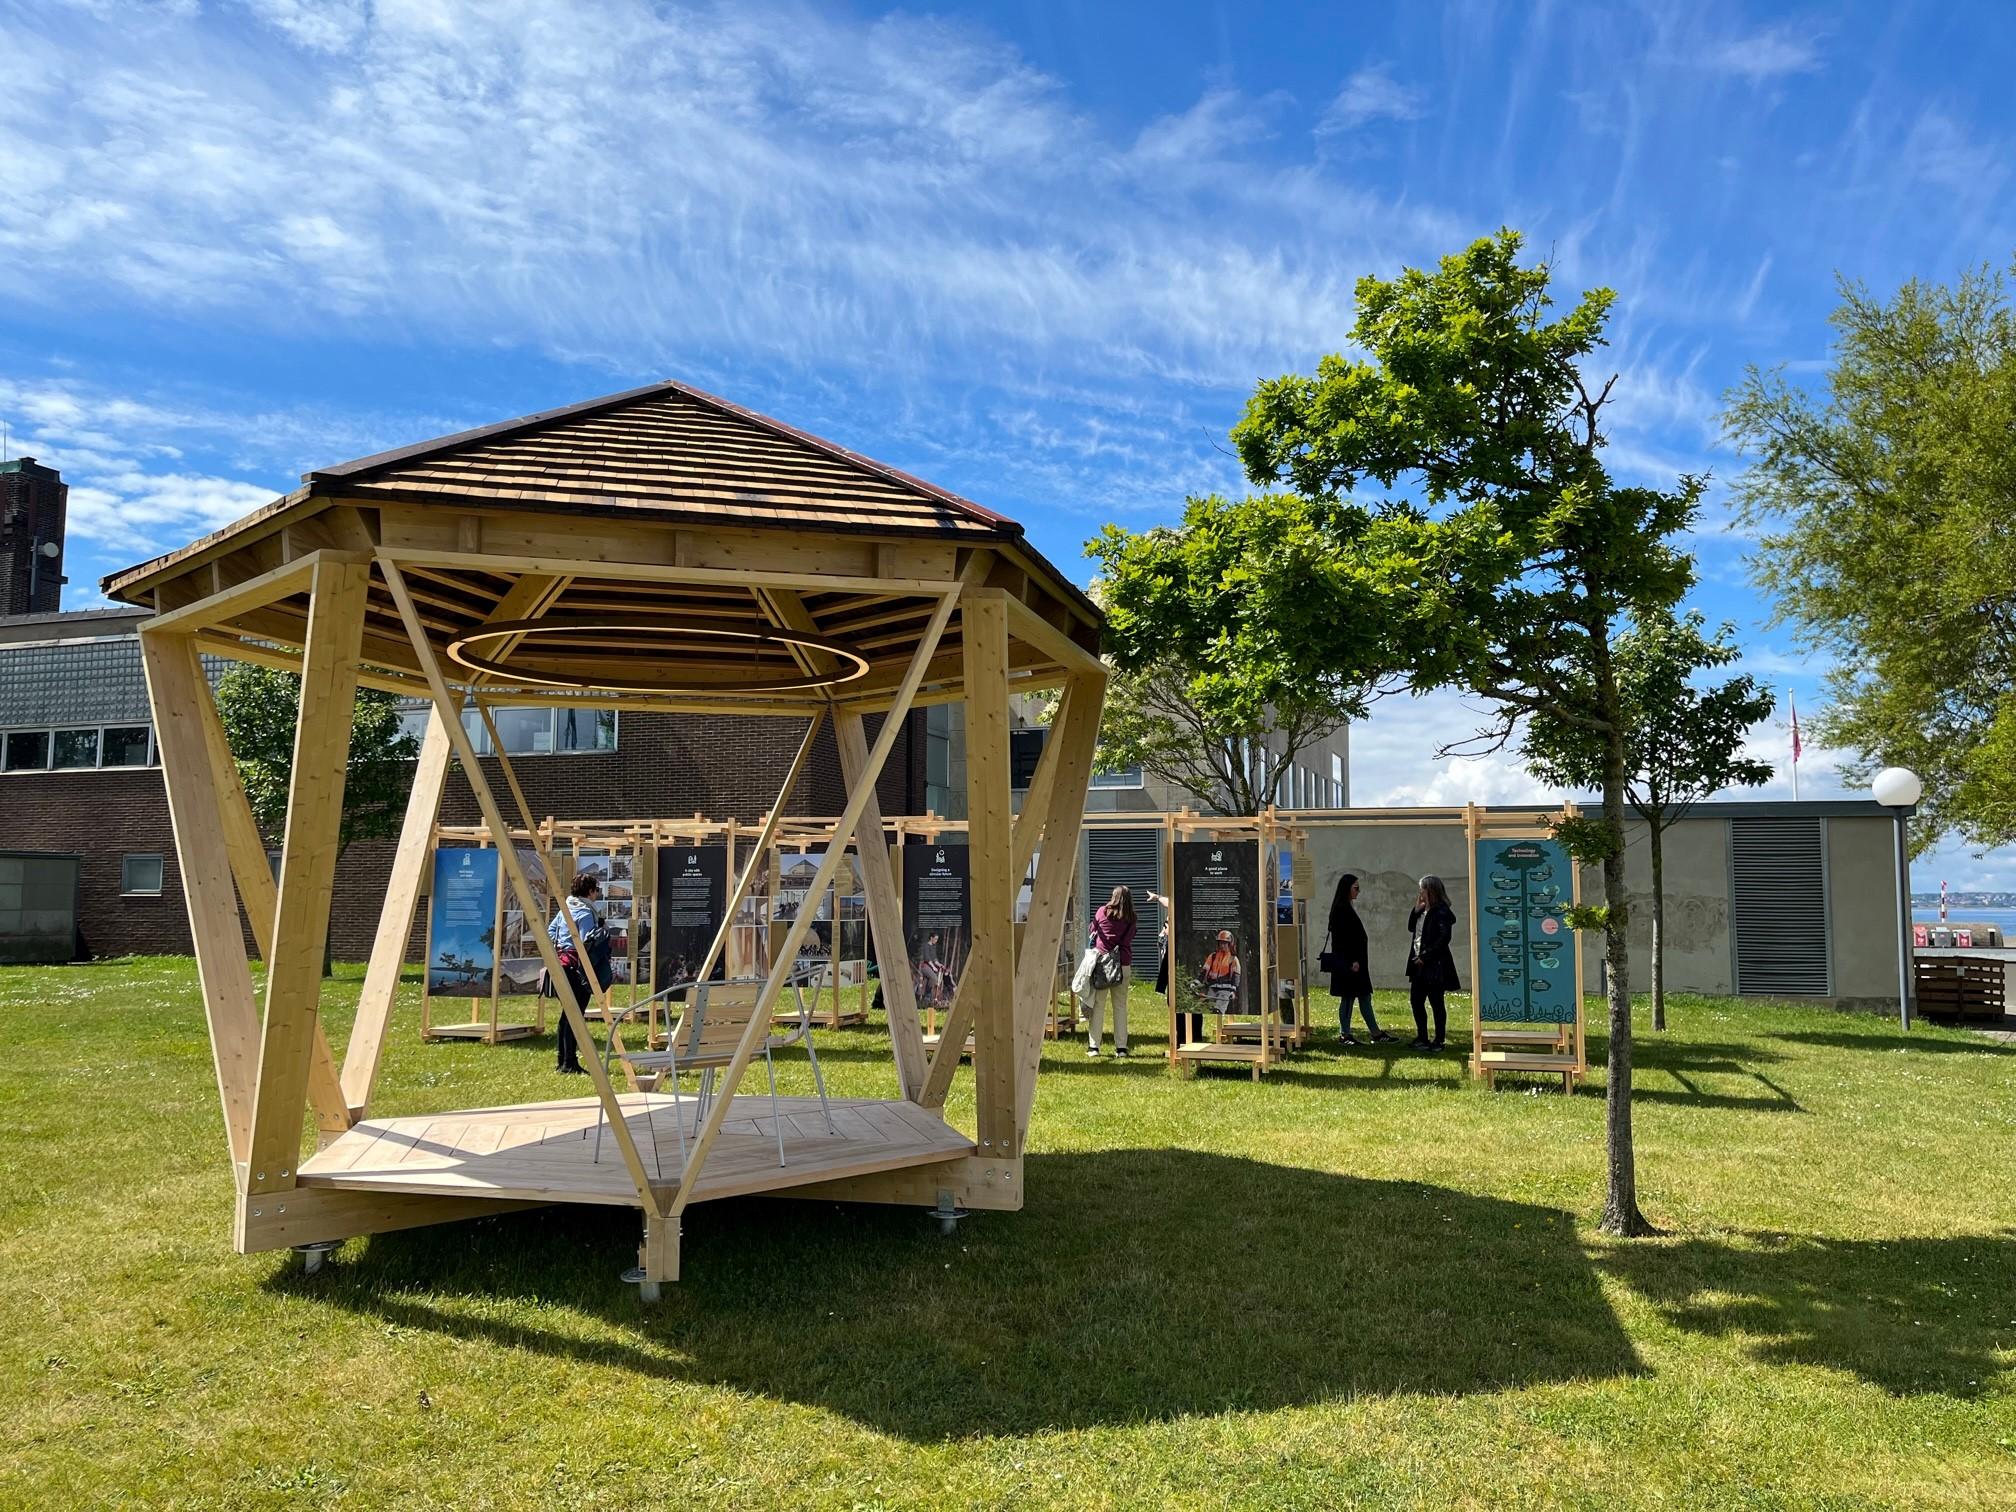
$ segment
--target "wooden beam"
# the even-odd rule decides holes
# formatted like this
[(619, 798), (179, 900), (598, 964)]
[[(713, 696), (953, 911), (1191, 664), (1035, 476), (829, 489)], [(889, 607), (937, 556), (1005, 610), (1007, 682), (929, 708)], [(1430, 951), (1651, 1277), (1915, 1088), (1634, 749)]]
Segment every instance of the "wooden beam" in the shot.
[(510, 555), (456, 552), (419, 547), (380, 547), (377, 559), (398, 564), (427, 565), (490, 572), (531, 572), (653, 582), (713, 584), (739, 588), (778, 587), (813, 592), (871, 592), (927, 595), (937, 599), (957, 591), (957, 583), (942, 580), (883, 578), (862, 575), (731, 567), (708, 567), (600, 559), (552, 552)]
[[(768, 1032), (775, 1005), (790, 974), (816, 910), (801, 907), (773, 959), (773, 966), (731, 1063), (722, 1074), (721, 1086), (692, 1144), (670, 1213), (675, 1218), (684, 1212), (754, 1050)], [(853, 787), (849, 801), (827, 842), (828, 848), (806, 894), (814, 899), (830, 887), (900, 730), (903, 701), (913, 694), (960, 598), (956, 590), (944, 596), (919, 642), (896, 712), (879, 733), (861, 783)]]
[(340, 1080), (353, 1122), (364, 1118), (374, 1089), (423, 880), (432, 855), (434, 830), (449, 764), (450, 742), (438, 709), (430, 708), (383, 904)]
[[(278, 892), (264, 840), (254, 817), (220, 715), (206, 678), (199, 708), (216, 783), (225, 843), (246, 916), (262, 959), (272, 962)], [(318, 1017), (314, 1027), (307, 1092), (323, 1134), (340, 1134), (352, 1124), (325, 1033)]]
[[(902, 1097), (914, 1102), (922, 1099), (928, 1071), (902, 912), (901, 899), (874, 781), (867, 777), (869, 752), (862, 715), (842, 710), (834, 715), (836, 741), (844, 780), (851, 790), (865, 785), (868, 795), (856, 838), (892, 1048)], [(838, 977), (836, 964), (835, 985), (837, 1011)]]
[(189, 636), (143, 629), (139, 636), (169, 808), (230, 1152), (235, 1165), (242, 1165), (250, 1151), (259, 1021), (208, 745), (199, 712), (210, 696), (198, 649)]
[(247, 1254), (527, 1210), (543, 1205), (533, 1201), (376, 1192), (358, 1189), (304, 1186), (280, 1194), (239, 1195), (234, 1247), (238, 1253)]
[[(854, 843), (860, 863), (899, 1085), (903, 1098), (920, 1101), (928, 1073), (897, 883), (875, 784), (871, 781)], [(869, 754), (863, 716), (834, 706), (835, 738), (844, 780), (850, 791), (862, 784)], [(784, 589), (758, 590), (767, 615), (782, 628), (817, 633), (821, 628), (796, 592)], [(827, 653), (800, 650), (800, 661), (809, 673), (827, 671), (832, 659)], [(837, 958), (834, 970), (835, 1016), (839, 1013), (840, 985)]]
[(1016, 638), (1035, 648), (1073, 674), (1105, 672), (1100, 658), (1082, 647), (1063, 631), (1046, 620), (1032, 607), (1020, 599), (1012, 597), (1008, 600), (1011, 630)]
[[(499, 855), (529, 925), (536, 917), (538, 905), (510, 839), (510, 831), (480, 764), (396, 561), (382, 557), (379, 564), (405, 625), (456, 759), (461, 763), (485, 822), (499, 839)], [(615, 1143), (647, 1211), (663, 1211), (603, 1064), (579, 1002), (560, 964), (555, 946), (544, 928), (532, 928), (532, 933), (559, 1001), (581, 1046), (590, 1052), (584, 1059)]]
[(267, 969), (266, 1002), (253, 1115), (248, 1191), (263, 1192), (290, 1189), (300, 1149), (300, 1125), (317, 1033), (323, 962), (340, 834), (368, 566), (326, 553), (315, 564), (273, 938), (275, 946)]
[[(941, 1029), (939, 1045), (931, 1059), (923, 1096), (918, 1100), (929, 1109), (942, 1108), (958, 1066), (973, 1019), (976, 1001), (966, 990), (967, 973), (962, 973)], [(1054, 735), (1046, 741), (1021, 812), (1015, 822), (1011, 872), (1017, 894), (1050, 814), (1049, 795), (1053, 792), (1059, 745)], [(1075, 845), (1076, 829), (1074, 821), (1071, 834)]]
[(1011, 875), (1013, 846), (1007, 669), (1009, 637), (1006, 593), (980, 588), (962, 595), (962, 635), (965, 660), (968, 827), (972, 938), (964, 975), (973, 1006), (975, 1099), (980, 1158), (1012, 1158), (1019, 1148), (1016, 1132), (1018, 1062), (1014, 1052), (1014, 907), (1019, 878)]
[(339, 559), (356, 562), (364, 559), (346, 553), (316, 552), (299, 558), (182, 607), (158, 614), (148, 624), (148, 628), (160, 631), (190, 631), (209, 627), (238, 614), (258, 609), (277, 600), (293, 596), (308, 588), (321, 561)]
[[(736, 884), (726, 903), (723, 920), (695, 976), (700, 981), (706, 980), (725, 950), (741, 907), (751, 890), (759, 870), (767, 865), (769, 851), (782, 820), (783, 813), (807, 766), (824, 719), (823, 712), (814, 712), (778, 794), (758, 833), (750, 859), (738, 876)], [(730, 848), (728, 860), (732, 867), (734, 838), (732, 828), (726, 838)]]
[(1056, 747), (1058, 758), (1043, 825), (1044, 842), (1015, 976), (1013, 1003), (1018, 1064), (1016, 1117), (1017, 1149), (1022, 1149), (1030, 1122), (1047, 1016), (1054, 997), (1055, 977), (1067, 921), (1076, 866), (1082, 812), (1094, 758), (1106, 680), (1103, 667), (1075, 678), (1067, 688), (1045, 748)]

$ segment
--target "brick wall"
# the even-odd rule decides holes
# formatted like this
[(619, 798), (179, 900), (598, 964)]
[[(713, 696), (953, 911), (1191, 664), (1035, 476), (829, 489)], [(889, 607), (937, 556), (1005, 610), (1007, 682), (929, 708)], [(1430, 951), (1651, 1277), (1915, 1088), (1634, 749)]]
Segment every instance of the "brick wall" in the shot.
[[(0, 803), (5, 805), (4, 843), (10, 848), (82, 854), (80, 913), (85, 950), (91, 956), (190, 952), (191, 945), (162, 779), (158, 770), (0, 775)], [(615, 753), (514, 757), (513, 763), (535, 817), (595, 819), (706, 816), (755, 821), (771, 804), (804, 728), (798, 720), (625, 714)], [(373, 938), (394, 846), (389, 840), (357, 842), (344, 854), (331, 907), (334, 954), (340, 960), (364, 960)], [(921, 809), (923, 744), (913, 715), (878, 783), (878, 797), (888, 815)], [(823, 733), (790, 813), (836, 815), (845, 802), (831, 729)], [(165, 856), (163, 892), (159, 898), (121, 898), (121, 857), (131, 851)], [(451, 773), (442, 808), (443, 823), (480, 822), (473, 794), (459, 771)], [(509, 818), (511, 798), (493, 759), (484, 770)], [(872, 743), (879, 721), (869, 721)]]

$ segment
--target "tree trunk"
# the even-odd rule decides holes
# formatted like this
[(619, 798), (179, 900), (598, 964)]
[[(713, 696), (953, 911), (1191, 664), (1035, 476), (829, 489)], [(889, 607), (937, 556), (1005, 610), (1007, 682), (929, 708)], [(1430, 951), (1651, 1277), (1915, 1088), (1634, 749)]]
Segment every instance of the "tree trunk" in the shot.
[(1664, 995), (1665, 987), (1664, 958), (1663, 826), (1655, 815), (1649, 823), (1652, 900), (1651, 927), (1651, 970), (1653, 1025), (1655, 1031), (1664, 1031), (1666, 1027)]
[(1609, 1024), (1606, 1086), (1607, 1192), (1600, 1228), (1606, 1234), (1629, 1237), (1655, 1233), (1637, 1205), (1632, 1120), (1632, 1030), (1628, 952), (1628, 913), (1624, 857), (1626, 765), (1622, 716), (1606, 637), (1599, 631), (1592, 637), (1601, 710), (1607, 722), (1602, 814), (1611, 836), (1602, 871), (1606, 916), (1605, 939)]

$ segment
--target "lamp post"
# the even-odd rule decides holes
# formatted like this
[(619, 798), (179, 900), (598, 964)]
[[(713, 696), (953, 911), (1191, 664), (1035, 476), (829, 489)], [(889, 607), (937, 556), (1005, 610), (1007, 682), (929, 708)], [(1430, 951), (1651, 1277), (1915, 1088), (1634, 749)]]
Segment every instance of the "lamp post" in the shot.
[(1906, 820), (1923, 794), (1922, 780), (1910, 770), (1899, 767), (1888, 767), (1877, 773), (1872, 782), (1871, 791), (1876, 801), (1893, 812), (1895, 823), (1895, 841), (1899, 894), (1900, 932), (1899, 936), (1900, 1022), (1907, 1031), (1912, 1023), (1910, 962), (1911, 950), (1910, 895)]

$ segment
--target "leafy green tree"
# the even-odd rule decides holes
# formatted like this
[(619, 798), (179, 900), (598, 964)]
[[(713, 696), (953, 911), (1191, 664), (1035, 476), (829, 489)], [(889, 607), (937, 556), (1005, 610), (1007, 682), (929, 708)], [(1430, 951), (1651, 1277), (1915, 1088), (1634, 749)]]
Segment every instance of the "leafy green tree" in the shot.
[[(284, 839), (301, 681), (295, 674), (243, 663), (234, 665), (217, 682), (215, 691), (221, 720), (255, 821), (271, 846)], [(401, 729), (397, 701), (391, 693), (367, 689), (358, 691), (355, 704), (339, 834), (339, 856), (354, 840), (395, 835), (400, 824), (420, 744)]]
[[(1701, 485), (1685, 478), (1674, 491), (1617, 487), (1601, 463), (1602, 419), (1616, 379), (1591, 388), (1580, 367), (1601, 345), (1612, 294), (1593, 290), (1563, 316), (1553, 317), (1547, 267), (1521, 267), (1519, 235), (1506, 230), (1443, 260), (1435, 270), (1360, 280), (1353, 342), (1365, 357), (1326, 356), (1315, 373), (1262, 383), (1233, 437), (1255, 481), (1291, 480), (1297, 494), (1271, 497), (1272, 533), (1299, 547), (1276, 560), (1245, 561), (1240, 577), (1216, 585), (1222, 636), (1245, 635), (1249, 600), (1282, 595), (1294, 612), (1270, 618), (1264, 663), (1283, 680), (1315, 670), (1366, 687), (1397, 675), (1417, 690), (1459, 686), (1491, 702), (1497, 723), (1486, 738), (1502, 745), (1537, 712), (1595, 731), (1604, 744), (1601, 817), (1563, 826), (1562, 837), (1580, 859), (1602, 865), (1604, 905), (1576, 916), (1577, 927), (1602, 927), (1609, 970), (1608, 1182), (1602, 1227), (1620, 1235), (1650, 1231), (1637, 1205), (1631, 1118), (1631, 1023), (1621, 834), (1626, 811), (1625, 717), (1614, 662), (1612, 631), (1623, 615), (1664, 611), (1691, 583), (1691, 562), (1670, 540), (1695, 517)], [(1114, 660), (1127, 669), (1158, 655), (1157, 631), (1184, 616), (1165, 602), (1187, 585), (1166, 541), (1110, 533), (1095, 550), (1108, 566)], [(1216, 513), (1191, 504), (1180, 535), (1221, 529)], [(1233, 702), (1236, 693), (1200, 677), (1192, 696)], [(1387, 496), (1358, 497), (1371, 484)]]
[[(1087, 552), (1118, 571), (1094, 587), (1112, 621), (1146, 653), (1113, 673), (1102, 715), (1099, 751), (1101, 771), (1135, 766), (1191, 792), (1208, 811), (1252, 815), (1275, 801), (1297, 754), (1364, 713), (1374, 689), (1346, 673), (1295, 664), (1293, 651), (1310, 635), (1306, 620), (1335, 602), (1318, 583), (1345, 513), (1313, 520), (1302, 500), (1272, 495), (1232, 503), (1215, 496), (1189, 500), (1183, 530), (1157, 529), (1142, 538), (1109, 526)], [(1158, 566), (1147, 581), (1128, 566), (1145, 538)]]
[[(1743, 756), (1745, 732), (1775, 710), (1775, 695), (1746, 673), (1703, 687), (1698, 674), (1736, 662), (1742, 653), (1733, 642), (1734, 627), (1726, 624), (1707, 636), (1703, 616), (1696, 610), (1683, 616), (1663, 613), (1641, 615), (1614, 640), (1613, 660), (1626, 726), (1626, 801), (1647, 827), (1651, 876), (1651, 980), (1654, 1029), (1665, 1030), (1663, 834), (1695, 803), (1731, 786), (1756, 786), (1771, 779), (1771, 764)], [(1545, 781), (1579, 790), (1595, 789), (1602, 780), (1607, 743), (1593, 727), (1540, 712), (1532, 716), (1525, 732), (1525, 752), (1530, 768)]]
[(1949, 286), (1910, 282), (1885, 304), (1854, 283), (1842, 286), (1831, 369), (1818, 390), (1792, 384), (1783, 371), (1752, 371), (1730, 397), (1725, 432), (1755, 459), (1735, 487), (1742, 517), (1763, 532), (1755, 563), (1759, 585), (1776, 596), (1779, 617), (1832, 662), (1829, 705), (1813, 723), (1817, 739), (1860, 754), (1843, 775), (1862, 781), (1879, 765), (1905, 764), (1924, 776), (1927, 791), (1912, 833), (1922, 847), (1949, 831), (1984, 849), (2016, 842), (2016, 444), (2016, 318), (2005, 277), (1982, 269)]

